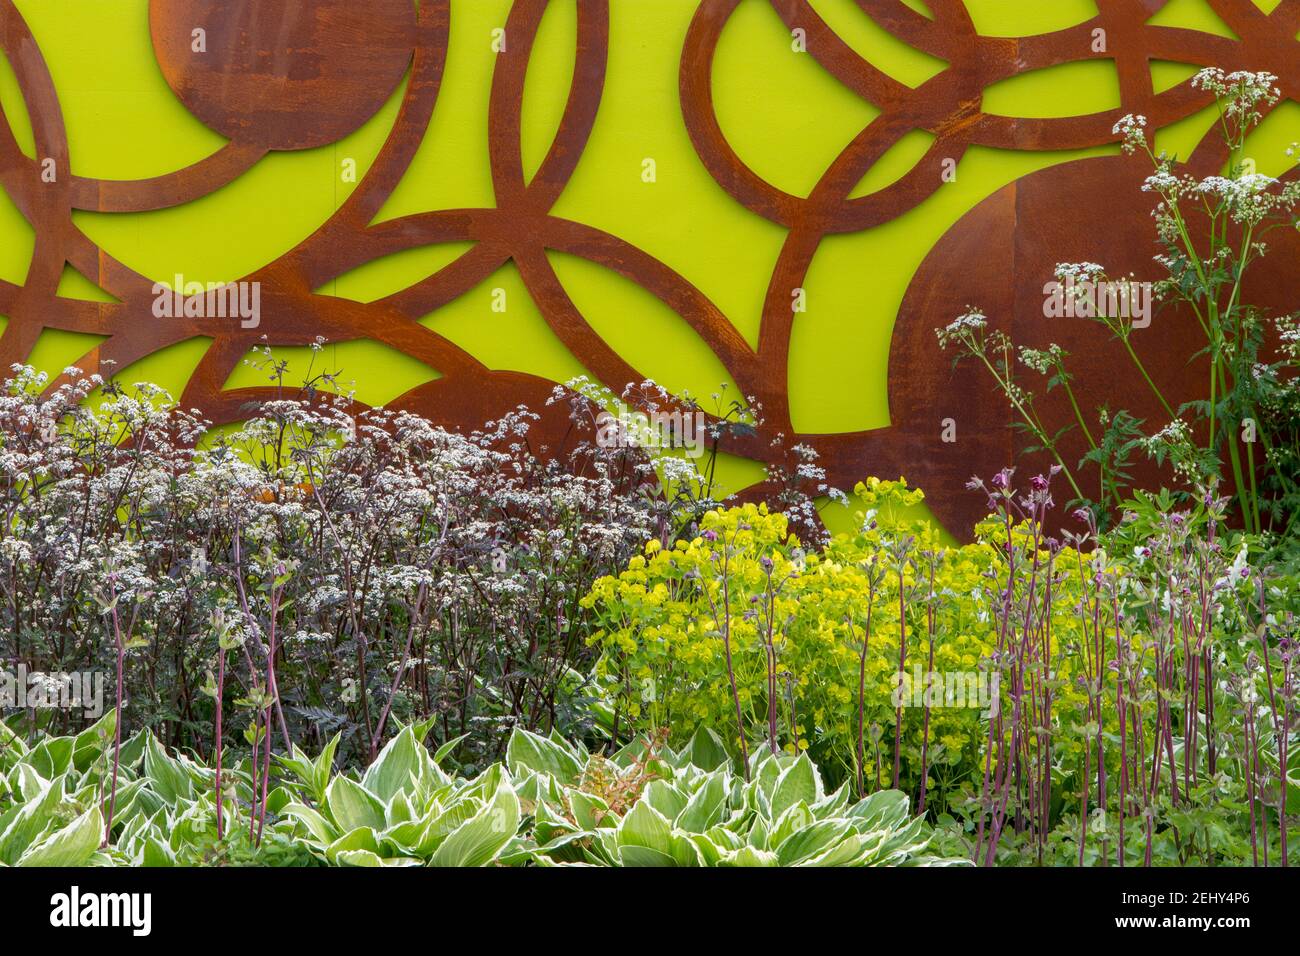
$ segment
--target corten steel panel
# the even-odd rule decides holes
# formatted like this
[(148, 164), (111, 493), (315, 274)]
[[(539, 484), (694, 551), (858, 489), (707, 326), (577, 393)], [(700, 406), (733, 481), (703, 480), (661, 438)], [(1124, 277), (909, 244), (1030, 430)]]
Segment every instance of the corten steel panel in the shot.
[[(563, 288), (545, 253), (555, 249), (591, 260), (642, 286), (684, 319), (721, 360), (743, 393), (761, 401), (765, 422), (757, 434), (731, 436), (724, 450), (769, 463), (798, 441), (819, 450), (830, 483), (846, 488), (867, 475), (905, 475), (928, 491), (932, 510), (957, 535), (966, 534), (985, 502), (963, 490), (966, 479), (1016, 461), (1006, 404), (974, 366), (952, 370), (933, 333), (974, 302), (1025, 345), (1058, 341), (1072, 353), (1082, 405), (1106, 404), (1158, 419), (1117, 344), (1095, 323), (1048, 324), (1041, 317), (1044, 285), (1058, 262), (1099, 261), (1118, 274), (1150, 275), (1155, 244), (1149, 209), (1130, 201), (1148, 170), (1142, 157), (1083, 159), (1026, 176), (989, 197), (950, 229), (919, 268), (896, 319), (889, 359), (890, 427), (847, 434), (798, 434), (792, 426), (787, 386), (794, 313), (789, 305), (824, 237), (890, 223), (941, 189), (940, 164), (976, 145), (1007, 150), (1063, 150), (1114, 144), (1113, 125), (1123, 113), (1143, 113), (1157, 130), (1207, 107), (1212, 98), (1185, 85), (1155, 94), (1148, 65), (1154, 60), (1274, 72), (1285, 99), (1300, 99), (1300, 0), (1284, 0), (1267, 16), (1248, 0), (1209, 0), (1238, 39), (1147, 24), (1166, 0), (1097, 0), (1098, 17), (1057, 32), (1021, 38), (981, 37), (960, 0), (928, 0), (932, 20), (896, 0), (855, 0), (864, 13), (906, 44), (947, 61), (949, 67), (914, 89), (884, 74), (838, 37), (805, 0), (769, 0), (788, 28), (805, 30), (808, 50), (821, 66), (881, 111), (833, 161), (806, 198), (783, 191), (757, 174), (727, 143), (714, 110), (711, 73), (720, 34), (742, 0), (700, 0), (680, 54), (680, 111), (700, 162), (736, 202), (788, 230), (768, 285), (756, 350), (703, 292), (654, 256), (608, 232), (551, 215), (591, 136), (605, 81), (611, 0), (579, 0), (576, 66), (559, 130), (536, 176), (526, 178), (521, 149), (521, 107), (530, 52), (548, 0), (516, 0), (504, 25), (510, 42), (496, 60), (490, 91), (489, 144), (495, 208), (444, 209), (371, 224), (405, 173), (427, 130), (446, 66), (451, 8), (447, 0), (149, 0), (152, 45), (166, 81), (193, 115), (231, 141), (213, 156), (165, 176), (130, 183), (64, 175), (49, 184), (0, 122), (0, 184), (37, 231), (31, 268), (22, 286), (0, 281), (0, 311), (11, 319), (0, 341), (0, 368), (26, 359), (44, 328), (108, 336), (75, 364), (93, 372), (108, 358), (119, 368), (197, 334), (214, 339), (179, 400), (221, 423), (242, 419), (271, 389), (222, 387), (252, 346), (370, 339), (393, 347), (442, 373), (391, 402), (451, 426), (471, 427), (523, 402), (542, 412), (554, 383), (530, 375), (490, 370), (460, 347), (416, 321), (513, 261), (550, 328), (594, 376), (615, 390), (646, 377), (599, 336)], [(154, 318), (152, 282), (98, 248), (72, 221), (73, 210), (128, 212), (162, 209), (205, 197), (241, 175), (270, 151), (304, 149), (336, 141), (362, 126), (410, 74), (399, 115), (376, 160), (342, 208), (292, 250), (240, 280), (261, 283), (263, 319), (255, 330), (221, 319)], [(981, 111), (985, 88), (1028, 71), (1091, 59), (1114, 60), (1123, 103), (1116, 110), (1065, 119), (1008, 118)], [(0, 42), (16, 74), (34, 129), (37, 154), (68, 170), (70, 158), (57, 92), (40, 51), (13, 0), (0, 0)], [(351, 270), (392, 253), (443, 242), (473, 242), (470, 251), (406, 290), (366, 304), (311, 292)], [(1190, 318), (1161, 313), (1162, 334), (1134, 339), (1144, 361), (1170, 395), (1190, 399), (1205, 376), (1194, 362)], [(1284, 311), (1295, 304), (1297, 240), (1279, 234), (1248, 292), (1252, 300)], [(934, 134), (933, 146), (908, 174), (875, 194), (848, 198), (874, 163), (914, 129)], [(119, 301), (95, 304), (56, 296), (65, 261), (98, 282)], [(1224, 164), (1222, 145), (1211, 135), (1188, 160), (1190, 170), (1203, 176)], [(1049, 428), (1068, 422), (1068, 407), (1055, 395), (1044, 406)], [(553, 406), (541, 425), (559, 443), (567, 423)], [(940, 441), (944, 418), (958, 421), (959, 442)], [(206, 53), (192, 53), (192, 29), (206, 30)], [(1093, 29), (1106, 30), (1106, 53), (1092, 52)], [(1082, 454), (1075, 435), (1065, 441), (1067, 461)], [(757, 499), (770, 490), (758, 484), (744, 493)]]

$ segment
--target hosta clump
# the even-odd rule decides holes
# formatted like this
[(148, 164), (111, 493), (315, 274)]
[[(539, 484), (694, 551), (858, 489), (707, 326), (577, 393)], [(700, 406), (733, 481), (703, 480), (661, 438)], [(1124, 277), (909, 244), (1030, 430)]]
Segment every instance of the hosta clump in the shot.
[(281, 808), (281, 816), (320, 860), (331, 865), (378, 866), (587, 865), (614, 866), (912, 865), (957, 862), (921, 856), (932, 834), (920, 818), (910, 818), (907, 797), (896, 791), (881, 791), (862, 801), (851, 802), (846, 787), (828, 795), (810, 759), (755, 755), (749, 784), (731, 770), (720, 740), (703, 730), (682, 751), (633, 744), (610, 758), (590, 754), (554, 735), (548, 739), (517, 728), (509, 740), (506, 760), (469, 779), (451, 776), (438, 765), (455, 741), (431, 756), (422, 743), (425, 728), (404, 728), (360, 778), (332, 774), (334, 741), (315, 760), (298, 751), (284, 762), (297, 779), (287, 786), (299, 797)]
[(846, 786), (828, 794), (811, 759), (758, 753), (751, 759), (749, 781), (734, 771), (719, 738), (702, 729), (679, 751), (655, 739), (630, 745), (607, 758), (553, 736), (545, 738), (518, 728), (508, 741), (507, 758), (469, 779), (446, 772), (439, 764), (461, 741), (453, 740), (431, 755), (423, 742), (430, 725), (404, 727), (361, 776), (334, 772), (338, 737), (313, 759), (299, 750), (281, 761), (290, 776), (271, 791), (264, 827), (247, 767), (229, 768), (223, 778), (223, 808), (230, 827), (219, 837), (215, 811), (215, 771), (187, 757), (170, 755), (151, 734), (139, 733), (122, 744), (116, 821), (107, 835), (103, 804), (114, 729), (111, 715), (78, 737), (47, 737), (31, 748), (0, 726), (0, 863), (7, 865), (219, 865), (223, 864), (377, 866), (593, 865), (604, 866), (873, 866), (964, 863), (923, 855), (933, 833), (898, 791), (882, 791), (854, 802)]
[(515, 838), (521, 819), (521, 804), (510, 774), (502, 764), (494, 764), (470, 781), (451, 777), (437, 765), (441, 753), (431, 757), (423, 744), (426, 728), (405, 727), (384, 749), (359, 780), (347, 774), (332, 775), (331, 768), (338, 741), (337, 736), (314, 761), (298, 750), (283, 763), (298, 777), (290, 786), (300, 798), (283, 807), (284, 817), (295, 822), (303, 841), (319, 859), (328, 864), (362, 866), (482, 866), (493, 862)]
[[(112, 827), (107, 826), (115, 716), (112, 712), (77, 736), (45, 737), (30, 747), (0, 722), (0, 865), (35, 866), (303, 865), (313, 862), (309, 854), (289, 841), (289, 827), (275, 822), (274, 809), (288, 800), (284, 793), (276, 793), (272, 802), (272, 829), (256, 847), (247, 828), (234, 827), (223, 836), (217, 835), (213, 771), (187, 758), (170, 756), (149, 732), (138, 733), (122, 743)], [(250, 776), (245, 767), (227, 768), (223, 786), (227, 819), (233, 818), (236, 808), (254, 803)]]
[(827, 794), (819, 773), (807, 755), (776, 755), (760, 750), (750, 760), (749, 781), (733, 771), (720, 739), (703, 729), (678, 753), (666, 747), (657, 752), (640, 743), (628, 747), (607, 761), (564, 742), (518, 732), (511, 741), (506, 761), (534, 813), (531, 831), (507, 857), (506, 861), (607, 866), (870, 866), (962, 864), (966, 861), (922, 856), (932, 834), (921, 818), (911, 816), (906, 795), (896, 790), (879, 791), (860, 801), (852, 800), (847, 785)]
[(115, 821), (108, 829), (105, 808), (115, 727), (112, 713), (79, 736), (47, 737), (30, 747), (0, 723), (0, 865), (44, 866), (307, 865), (371, 866), (600, 865), (610, 866), (911, 865), (954, 862), (921, 856), (932, 834), (920, 818), (910, 818), (906, 795), (886, 790), (852, 803), (845, 787), (827, 795), (811, 760), (758, 754), (752, 759), (750, 783), (732, 771), (721, 741), (709, 731), (698, 732), (680, 752), (654, 741), (629, 746), (608, 759), (561, 740), (516, 730), (509, 741), (506, 760), (469, 779), (447, 773), (439, 763), (461, 740), (453, 740), (431, 755), (422, 742), (430, 725), (404, 727), (360, 777), (334, 773), (338, 737), (313, 759), (297, 749), (281, 762), (291, 776), (270, 792), (264, 823), (247, 766), (227, 767), (221, 787), (227, 830), (217, 833), (215, 771), (185, 756), (173, 756), (147, 731), (134, 735), (121, 746)]
[(122, 743), (118, 761), (116, 790), (112, 789), (115, 713), (110, 712), (96, 724), (77, 736), (43, 737), (31, 747), (0, 721), (0, 865), (67, 866), (309, 865), (314, 862), (308, 848), (293, 839), (294, 823), (279, 812), (292, 799), (288, 791), (278, 787), (268, 795), (265, 823), (257, 811), (260, 806), (247, 760), (224, 769), (221, 797), (227, 828), (220, 830), (216, 812), (216, 772), (185, 756), (169, 754), (150, 731), (141, 731)]
[[(94, 784), (86, 781), (92, 766), (103, 750), (100, 735), (105, 726), (104, 721), (77, 737), (46, 738), (31, 748), (0, 722), (0, 866), (81, 866), (94, 862), (104, 834), (104, 819)], [(138, 785), (128, 784), (121, 793), (134, 792)]]
[(119, 818), (122, 826), (115, 826), (106, 861), (115, 865), (150, 866), (241, 865), (276, 866), (310, 866), (314, 861), (307, 849), (293, 840), (289, 823), (279, 813), (291, 796), (280, 787), (269, 793), (265, 820), (258, 815), (259, 802), (248, 762), (223, 770), (222, 797), (226, 827), (219, 829), (215, 808), (215, 771), (182, 755), (170, 756), (153, 735), (145, 732), (132, 739), (139, 749), (139, 790)]

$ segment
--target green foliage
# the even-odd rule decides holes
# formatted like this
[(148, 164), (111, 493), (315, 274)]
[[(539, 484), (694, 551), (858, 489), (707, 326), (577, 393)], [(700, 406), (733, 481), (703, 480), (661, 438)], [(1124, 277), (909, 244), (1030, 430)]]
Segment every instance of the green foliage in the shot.
[[(712, 513), (703, 518), (700, 535), (664, 550), (654, 539), (620, 576), (598, 579), (586, 601), (604, 627), (595, 639), (603, 654), (595, 670), (619, 710), (621, 723), (643, 734), (669, 727), (670, 742), (681, 744), (699, 724), (717, 730), (733, 753), (752, 750), (772, 746), (787, 754), (808, 752), (835, 782), (857, 778), (861, 752), (863, 792), (892, 782), (894, 725), (901, 721), (900, 786), (918, 791), (924, 752), (931, 798), (941, 800), (980, 776), (988, 710), (996, 700), (990, 656), (997, 643), (997, 601), (989, 580), (1006, 579), (1006, 553), (997, 545), (997, 522), (980, 527), (980, 538), (972, 545), (943, 547), (934, 528), (907, 515), (923, 494), (900, 482), (871, 481), (858, 486), (862, 531), (834, 538), (824, 550), (806, 552), (786, 531), (785, 517), (752, 505)], [(1052, 555), (1057, 601), (1049, 610), (1055, 630), (1052, 664), (1064, 678), (1074, 676), (1078, 664), (1063, 653), (1080, 628), (1069, 602), (1079, 598), (1079, 576), (1090, 568), (1090, 558), (1067, 548)], [(932, 688), (930, 712), (915, 703), (925, 695), (915, 679), (918, 672), (963, 675), (962, 684)], [(728, 644), (735, 692), (728, 675)]]
[(511, 768), (521, 782), (520, 791), (529, 795), (534, 817), (533, 828), (509, 856), (511, 862), (529, 861), (544, 865), (575, 863), (603, 866), (835, 866), (960, 865), (967, 861), (925, 855), (932, 833), (920, 816), (912, 817), (905, 793), (882, 790), (859, 802), (851, 799), (847, 785), (827, 794), (820, 774), (805, 752), (795, 756), (756, 751), (749, 764), (749, 781), (734, 772), (729, 762), (703, 768), (695, 760), (714, 765), (722, 754), (721, 741), (701, 728), (680, 751), (631, 745), (611, 759), (587, 755), (562, 741), (542, 741), (555, 751), (585, 763), (579, 781), (568, 786), (549, 774), (544, 763), (514, 763)]
[[(170, 756), (149, 732), (141, 732), (123, 743), (115, 801), (110, 788), (114, 716), (111, 712), (94, 726), (78, 736), (44, 737), (31, 748), (0, 722), (0, 863), (5, 865), (64, 866), (103, 865), (162, 866), (226, 865), (304, 865), (313, 862), (305, 848), (295, 846), (284, 832), (272, 832), (257, 847), (245, 828), (234, 827), (219, 838), (216, 826), (214, 772), (183, 756)], [(246, 769), (227, 767), (223, 780), (226, 813), (232, 815), (237, 805), (250, 806), (254, 796)], [(111, 799), (114, 805), (112, 839), (106, 843), (105, 823)], [(281, 792), (271, 805), (283, 804), (287, 796)]]
[[(151, 735), (139, 735), (126, 743), (112, 838), (104, 845), (102, 763), (111, 750), (111, 727), (100, 726), (94, 739), (46, 738), (33, 748), (6, 734), (0, 785), (0, 862), (9, 865), (299, 865), (370, 866), (603, 865), (608, 866), (933, 865), (965, 862), (922, 855), (933, 834), (920, 817), (910, 817), (906, 795), (890, 790), (853, 803), (844, 787), (828, 795), (809, 757), (754, 756), (749, 784), (732, 772), (717, 738), (701, 730), (682, 752), (629, 747), (607, 760), (564, 741), (516, 729), (509, 742), (506, 759), (470, 779), (448, 774), (427, 750), (419, 727), (402, 728), (360, 778), (332, 771), (337, 739), (313, 760), (298, 750), (282, 762), (291, 776), (274, 792), (261, 845), (249, 841), (246, 829), (234, 824), (222, 839), (215, 834), (215, 772), (183, 756), (171, 756)], [(234, 772), (224, 795), (229, 820), (253, 803), (247, 774)], [(53, 754), (58, 775), (46, 777)]]
[[(941, 829), (944, 852), (993, 863), (1258, 863), (1286, 858), (1296, 815), (1293, 763), (1298, 604), (1295, 580), (1272, 565), (1258, 537), (1224, 529), (1226, 501), (1207, 494), (1184, 509), (1171, 492), (1135, 494), (1114, 530), (1100, 533), (1086, 510), (1075, 513), (1086, 530), (1050, 538), (1051, 477), (1036, 477), (1023, 497), (1012, 487), (1008, 469), (982, 489), (995, 513), (977, 526), (974, 544), (942, 548), (929, 527), (906, 518), (920, 496), (901, 482), (869, 481), (856, 490), (865, 508), (858, 533), (838, 536), (818, 552), (804, 553), (781, 517), (753, 504), (707, 514), (695, 539), (664, 548), (654, 539), (620, 576), (599, 579), (585, 602), (602, 623), (596, 672), (616, 712), (615, 730), (636, 738), (660, 731), (671, 746), (689, 746), (696, 728), (710, 728), (731, 756), (747, 764), (751, 754), (808, 754), (836, 783), (849, 782), (860, 796), (892, 786), (911, 795)], [(916, 673), (988, 677), (987, 693), (953, 700), (947, 680), (914, 686)]]
[[(913, 865), (960, 862), (921, 856), (932, 834), (920, 818), (909, 818), (907, 797), (893, 790), (851, 804), (846, 787), (828, 795), (809, 757), (754, 756), (749, 783), (734, 774), (715, 735), (700, 730), (681, 752), (633, 744), (609, 759), (555, 737), (546, 738), (518, 728), (510, 737), (506, 760), (469, 780), (446, 775), (408, 727), (391, 742), (359, 782), (343, 774), (332, 779), (318, 808), (294, 801), (282, 810), (312, 852), (331, 865), (420, 865), (447, 866), (584, 864), (602, 866)], [(295, 765), (305, 791), (318, 787), (310, 762)]]

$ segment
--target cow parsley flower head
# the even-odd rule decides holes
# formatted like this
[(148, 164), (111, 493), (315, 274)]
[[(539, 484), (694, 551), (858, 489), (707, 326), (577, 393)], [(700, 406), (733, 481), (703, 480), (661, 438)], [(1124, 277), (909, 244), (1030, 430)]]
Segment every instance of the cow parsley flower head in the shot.
[(1112, 128), (1112, 133), (1122, 137), (1122, 148), (1125, 153), (1132, 153), (1138, 150), (1146, 148), (1146, 133), (1147, 119), (1144, 115), (1130, 113), (1119, 119)]
[(1183, 192), (1187, 184), (1172, 173), (1169, 167), (1163, 165), (1145, 179), (1141, 188), (1142, 192), (1150, 192), (1157, 193), (1169, 199), (1173, 198)]
[(1219, 101), (1227, 101), (1223, 108), (1224, 116), (1249, 125), (1259, 119), (1258, 107), (1272, 107), (1279, 99), (1281, 94), (1276, 85), (1278, 76), (1264, 71), (1237, 71), (1225, 74), (1223, 70), (1213, 67), (1203, 69), (1192, 78), (1191, 87), (1212, 93)]
[(1055, 268), (1054, 273), (1057, 280), (1063, 283), (1079, 284), (1085, 282), (1098, 282), (1104, 280), (1107, 270), (1100, 264), (1085, 261), (1078, 263), (1058, 263)]
[(968, 343), (986, 329), (988, 324), (987, 316), (981, 311), (975, 308), (968, 307), (968, 311), (955, 319), (945, 328), (936, 330), (940, 345), (944, 347), (956, 342)]
[(1046, 350), (1037, 350), (1022, 346), (1019, 351), (1020, 361), (1027, 367), (1041, 374), (1047, 374), (1055, 369), (1066, 358), (1066, 353), (1059, 345), (1052, 343)]

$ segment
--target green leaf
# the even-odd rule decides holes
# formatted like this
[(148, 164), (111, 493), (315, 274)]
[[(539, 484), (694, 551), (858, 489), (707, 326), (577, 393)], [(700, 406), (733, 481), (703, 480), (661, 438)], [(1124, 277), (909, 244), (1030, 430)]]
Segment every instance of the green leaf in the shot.
[(338, 864), (340, 855), (345, 853), (366, 852), (379, 859), (379, 844), (377, 836), (374, 830), (368, 827), (361, 827), (345, 834), (326, 848), (324, 854), (326, 859), (331, 863)]
[(326, 792), (326, 804), (335, 824), (345, 832), (362, 827), (369, 827), (377, 830), (383, 828), (385, 823), (385, 809), (383, 803), (361, 786), (346, 776), (340, 775), (333, 780)]
[(532, 829), (535, 840), (539, 843), (548, 843), (560, 836), (574, 832), (576, 828), (573, 822), (551, 809), (547, 803), (538, 803), (535, 809)]
[(341, 732), (333, 737), (318, 756), (314, 763), (314, 795), (318, 802), (324, 802), (325, 793), (332, 775), (335, 755), (341, 739)]
[(703, 834), (722, 851), (736, 851), (746, 845), (746, 838), (725, 826), (714, 826)]
[(484, 808), (485, 802), (472, 798), (464, 798), (455, 802), (435, 815), (428, 824), (417, 846), (418, 855), (425, 857), (430, 856), (455, 829), (471, 819)]
[(104, 835), (104, 819), (98, 807), (92, 807), (69, 824), (26, 850), (15, 864), (20, 867), (78, 867), (86, 865), (99, 847)]
[(142, 729), (122, 743), (120, 757), (121, 767), (133, 767), (142, 759), (146, 738), (152, 736), (150, 731)]
[(316, 810), (299, 803), (290, 803), (283, 810), (283, 815), (300, 823), (306, 828), (312, 839), (324, 847), (336, 840), (340, 834), (339, 830), (320, 813)]
[(795, 866), (806, 862), (840, 843), (850, 836), (857, 840), (851, 824), (844, 820), (826, 820), (798, 829), (782, 842), (776, 851), (779, 863), (783, 866)]
[(40, 794), (49, 783), (48, 779), (41, 776), (36, 770), (25, 763), (19, 763), (10, 774), (9, 785), (24, 801), (30, 801)]
[(901, 829), (889, 829), (882, 832), (884, 837), (865, 858), (867, 865), (894, 865), (903, 861), (910, 854), (924, 850), (931, 838), (922, 818), (918, 816)]
[(849, 812), (849, 816), (861, 821), (860, 830), (892, 829), (905, 825), (909, 815), (909, 801), (906, 794), (897, 790), (884, 790), (871, 794), (855, 805)]
[(444, 743), (438, 747), (433, 756), (434, 762), (440, 765), (443, 760), (455, 749), (457, 745), (470, 735), (466, 733), (454, 738)]
[(13, 817), (7, 819), (7, 824), (0, 834), (0, 863), (11, 865), (15, 864), (24, 851), (34, 842), (40, 839), (56, 818), (56, 812), (63, 800), (63, 778), (46, 783), (34, 799), (29, 798)]
[(514, 865), (530, 862), (535, 862), (552, 865), (558, 862), (571, 863), (580, 863), (586, 860), (581, 842), (592, 839), (593, 834), (589, 831), (578, 830), (558, 836), (544, 844), (529, 848), (526, 841), (521, 841), (507, 848), (498, 859), (498, 863)]
[[(386, 861), (372, 851), (365, 849), (355, 849), (353, 850), (341, 850), (336, 853), (332, 861), (339, 866), (372, 867), (376, 868), (386, 866)], [(406, 865), (418, 865), (418, 861), (412, 860)]]
[(44, 778), (52, 779), (65, 773), (72, 764), (75, 741), (73, 737), (46, 737), (29, 752), (24, 760)]
[(776, 854), (749, 846), (745, 846), (739, 850), (725, 854), (718, 865), (724, 867), (773, 867), (778, 865)]
[(506, 764), (512, 775), (521, 776), (528, 770), (547, 773), (565, 785), (575, 785), (581, 773), (582, 765), (575, 753), (562, 747), (553, 741), (517, 727), (512, 734), (507, 747)]
[(689, 833), (698, 834), (704, 832), (719, 821), (727, 795), (727, 789), (724, 776), (720, 774), (713, 774), (693, 795), (675, 819), (674, 824), (676, 828)]
[(712, 729), (701, 725), (697, 729), (684, 749), (687, 759), (698, 768), (708, 771), (714, 771), (729, 763), (730, 758), (721, 739)]
[(416, 815), (406, 794), (399, 791), (388, 804), (385, 815), (387, 826), (392, 827), (404, 823), (415, 821)]
[(638, 846), (649, 848), (670, 857), (672, 851), (671, 824), (663, 814), (653, 808), (643, 796), (636, 803), (620, 823), (617, 830), (619, 847)]
[(564, 790), (550, 774), (530, 771), (526, 770), (515, 778), (515, 790), (522, 801), (534, 803), (548, 802), (554, 804), (561, 804), (564, 799)]
[(673, 856), (655, 849), (637, 845), (626, 845), (619, 848), (621, 866), (628, 867), (676, 867), (678, 863)]
[(310, 758), (296, 744), (292, 746), (291, 757), (278, 754), (273, 755), (275, 760), (283, 767), (287, 769), (305, 785), (310, 789), (314, 791), (315, 783), (314, 765)]
[(777, 820), (791, 807), (800, 802), (810, 805), (814, 804), (823, 797), (824, 793), (819, 775), (811, 760), (806, 753), (801, 753), (794, 761), (780, 776), (771, 797), (770, 819)]
[(173, 867), (177, 865), (176, 855), (166, 843), (156, 836), (149, 836), (144, 839), (144, 844), (141, 862), (143, 867), (158, 868)]
[(849, 786), (847, 782), (838, 788), (817, 806), (818, 815), (824, 817), (830, 815), (842, 815), (842, 811), (847, 807), (850, 797)]
[(410, 855), (423, 856), (419, 851), (419, 846), (426, 829), (425, 822), (418, 820), (399, 823), (390, 827), (380, 834), (382, 841), (387, 845), (393, 846)]
[(723, 850), (705, 834), (695, 833), (697, 834), (689, 834), (687, 838), (694, 844), (703, 866), (712, 867), (717, 866), (722, 858)]
[(697, 847), (688, 835), (674, 833), (672, 837), (672, 848), (671, 855), (675, 861), (675, 865), (681, 867), (699, 867), (704, 865), (703, 858)]
[(144, 742), (144, 773), (152, 782), (154, 791), (171, 805), (194, 799), (194, 782), (183, 764), (169, 756), (152, 733), (148, 733)]
[(785, 840), (798, 831), (806, 827), (811, 826), (814, 821), (814, 816), (807, 803), (801, 800), (793, 806), (787, 809), (775, 823), (769, 836), (768, 845), (770, 849), (777, 850)]
[(283, 808), (293, 800), (293, 795), (287, 788), (280, 786), (276, 786), (269, 791), (267, 798), (267, 806), (268, 812), (278, 815), (282, 812)]
[(416, 738), (414, 730), (408, 726), (385, 746), (374, 762), (367, 769), (362, 779), (362, 785), (382, 802), (387, 804), (398, 793), (412, 793), (415, 789), (413, 780), (418, 778), (422, 765), (419, 752), (423, 747)]
[(0, 755), (14, 755), (20, 757), (26, 753), (28, 748), (24, 740), (2, 721), (0, 721)]
[(431, 866), (468, 867), (484, 866), (491, 862), (513, 837), (518, 829), (521, 815), (519, 801), (509, 779), (502, 779), (491, 800), (482, 810), (451, 833), (436, 850), (430, 860)]
[(572, 815), (579, 827), (585, 830), (593, 830), (602, 826), (612, 826), (617, 822), (610, 812), (609, 804), (600, 797), (577, 790), (568, 790), (568, 802)]
[(838, 841), (829, 843), (821, 853), (811, 858), (806, 858), (798, 865), (812, 867), (825, 867), (856, 866), (864, 864), (864, 838), (856, 833), (850, 832)]
[(758, 756), (751, 758), (751, 782), (749, 786), (749, 794), (752, 806), (766, 815), (771, 815), (771, 801), (782, 773), (779, 760), (763, 747)]
[(645, 788), (643, 796), (647, 803), (669, 820), (676, 818), (683, 810), (687, 804), (688, 797), (669, 782), (657, 779), (651, 781)]
[(110, 708), (98, 721), (75, 737), (74, 756), (74, 764), (77, 769), (84, 772), (93, 764), (95, 759), (112, 750), (116, 726), (116, 711)]

